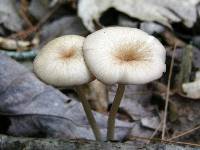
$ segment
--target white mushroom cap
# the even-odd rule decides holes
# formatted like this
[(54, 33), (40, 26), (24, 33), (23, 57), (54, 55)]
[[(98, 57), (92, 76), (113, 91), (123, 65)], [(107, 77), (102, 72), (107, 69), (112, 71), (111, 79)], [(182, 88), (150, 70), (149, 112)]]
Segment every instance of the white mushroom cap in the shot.
[(141, 30), (135, 28), (121, 27), (109, 27), (97, 31), (87, 36), (84, 42), (83, 51), (85, 60), (88, 67), (95, 77), (101, 81), (107, 84), (113, 84), (117, 83), (124, 84), (143, 84), (159, 78), (161, 77), (163, 73), (166, 69), (165, 61), (166, 53), (165, 49), (161, 43), (157, 39)]
[(41, 50), (37, 56), (34, 61), (34, 71), (40, 79), (47, 83), (52, 85), (61, 87), (64, 86), (70, 86), (79, 85), (87, 83), (91, 81), (93, 77), (89, 71), (84, 61), (83, 56), (82, 48), (83, 44), (85, 38), (80, 36), (74, 35), (67, 35), (55, 39), (46, 44)]

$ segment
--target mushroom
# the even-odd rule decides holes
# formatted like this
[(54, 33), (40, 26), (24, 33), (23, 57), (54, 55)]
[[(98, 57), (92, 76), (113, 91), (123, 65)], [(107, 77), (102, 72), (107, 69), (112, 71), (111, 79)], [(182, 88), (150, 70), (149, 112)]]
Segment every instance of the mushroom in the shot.
[(59, 37), (51, 41), (44, 46), (38, 54), (35, 59), (33, 64), (34, 66), (34, 71), (39, 78), (46, 83), (57, 87), (75, 86), (80, 98), (88, 120), (89, 124), (90, 124), (96, 139), (101, 141), (101, 137), (100, 132), (91, 110), (89, 103), (84, 96), (82, 90), (77, 86), (85, 84), (93, 80), (94, 80), (94, 76), (91, 74), (86, 65), (83, 58), (82, 46), (85, 38), (80, 36), (74, 35), (67, 35), (65, 36)]
[(160, 78), (166, 69), (165, 61), (166, 53), (165, 49), (161, 43), (157, 39), (141, 30), (135, 28), (123, 27), (109, 27), (97, 31), (93, 33), (86, 37), (83, 47), (83, 54), (87, 65), (89, 69), (96, 78), (106, 84), (118, 84), (118, 88), (109, 114), (108, 123), (107, 140), (113, 140), (114, 136), (114, 132), (115, 118), (117, 112), (125, 89), (125, 84), (144, 84)]

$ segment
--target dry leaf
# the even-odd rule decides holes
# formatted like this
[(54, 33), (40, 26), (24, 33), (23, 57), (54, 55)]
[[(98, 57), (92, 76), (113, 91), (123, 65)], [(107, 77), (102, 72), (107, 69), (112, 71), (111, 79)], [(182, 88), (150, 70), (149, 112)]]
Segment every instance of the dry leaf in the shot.
[[(11, 135), (26, 136), (41, 135), (41, 133), (48, 137), (71, 138), (75, 138), (94, 139), (91, 128), (88, 124), (88, 122), (81, 104), (74, 99), (66, 96), (54, 88), (50, 86), (46, 85), (37, 79), (36, 76), (21, 65), (8, 57), (0, 54), (0, 103), (0, 114), (8, 118), (11, 124), (8, 126), (7, 133)], [(131, 123), (116, 120), (116, 139), (121, 140), (126, 137), (130, 128), (133, 126)], [(101, 129), (104, 139), (106, 139), (107, 121), (107, 116), (94, 112), (94, 115)]]
[(88, 32), (83, 25), (81, 21), (81, 19), (76, 16), (67, 16), (55, 20), (48, 24), (44, 25), (41, 29), (41, 39), (42, 43), (41, 45), (45, 44), (46, 42), (51, 40), (59, 36), (70, 34), (86, 35)]
[(160, 121), (159, 117), (145, 117), (141, 119), (141, 122), (142, 126), (152, 129), (156, 130), (159, 126), (160, 125)]
[(3, 24), (5, 28), (6, 28), (12, 31), (17, 31), (22, 30), (23, 21), (22, 20), (19, 16), (17, 10), (16, 6), (15, 1), (11, 0), (0, 0), (0, 24)]
[(173, 22), (178, 22), (183, 21), (184, 24), (188, 27), (192, 27), (193, 25), (196, 21), (197, 15), (197, 11), (195, 7), (195, 6), (200, 0), (145, 0), (119, 0), (121, 1), (113, 0), (79, 0), (78, 5), (78, 13), (80, 17), (81, 17), (85, 26), (86, 26), (89, 31), (95, 31), (94, 19), (97, 23), (102, 14), (102, 13), (110, 8), (114, 8), (119, 11), (131, 17), (147, 21), (155, 21), (170, 27), (170, 23)]
[[(144, 117), (150, 117), (154, 116), (153, 112), (153, 108), (151, 104), (150, 105), (150, 101), (152, 94), (152, 93), (150, 89), (148, 89), (146, 85), (127, 85), (125, 91), (123, 98), (120, 105), (120, 108), (126, 112), (131, 118), (133, 120), (139, 120)], [(116, 86), (111, 86), (110, 90), (109, 91), (109, 99), (110, 103), (112, 103), (115, 95), (116, 90)]]
[(88, 90), (84, 93), (86, 94), (86, 98), (88, 99), (90, 103), (92, 108), (97, 111), (100, 112), (107, 112), (108, 102), (108, 93), (105, 85), (99, 81), (97, 80), (92, 81), (94, 82), (89, 83), (88, 88)]

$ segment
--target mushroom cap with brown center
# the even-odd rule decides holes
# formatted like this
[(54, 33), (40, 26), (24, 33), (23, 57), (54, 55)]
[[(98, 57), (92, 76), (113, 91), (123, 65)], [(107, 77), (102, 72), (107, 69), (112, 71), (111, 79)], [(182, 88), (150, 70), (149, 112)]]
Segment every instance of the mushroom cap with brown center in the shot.
[(42, 48), (37, 56), (34, 61), (34, 71), (40, 79), (46, 83), (56, 86), (61, 87), (68, 86), (72, 86), (79, 85), (87, 83), (91, 81), (93, 77), (87, 67), (84, 61), (83, 56), (82, 48), (83, 44), (85, 38), (80, 36), (74, 35), (68, 35), (60, 37), (59, 37), (53, 40), (48, 43)]
[(84, 42), (83, 50), (85, 61), (93, 75), (98, 79), (103, 82), (107, 84), (113, 84), (117, 83), (122, 84), (144, 84), (161, 77), (166, 68), (165, 61), (166, 53), (165, 49), (161, 43), (157, 39), (141, 30), (135, 28), (123, 27), (109, 27), (97, 31), (87, 36)]

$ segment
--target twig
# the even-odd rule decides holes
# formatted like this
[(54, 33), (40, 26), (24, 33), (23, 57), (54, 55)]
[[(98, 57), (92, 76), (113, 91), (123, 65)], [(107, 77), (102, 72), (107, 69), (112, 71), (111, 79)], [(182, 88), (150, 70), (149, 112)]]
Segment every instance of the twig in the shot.
[(162, 120), (159, 124), (159, 126), (158, 126), (150, 137), (150, 140), (146, 143), (149, 144), (151, 140), (152, 139), (153, 139), (155, 135), (156, 135), (158, 131), (161, 127), (162, 125)]
[(25, 38), (30, 34), (39, 30), (39, 29), (52, 15), (57, 11), (60, 6), (60, 4), (59, 4), (56, 6), (48, 13), (40, 20), (38, 24), (25, 30), (19, 32), (15, 34), (10, 35), (9, 37), (15, 38), (17, 37), (21, 37)]
[(169, 139), (166, 140), (170, 141), (186, 135), (190, 133), (195, 131), (196, 130), (200, 129), (200, 125), (197, 126), (197, 127), (187, 130)]
[(145, 143), (149, 144), (151, 141), (150, 140), (154, 138), (154, 137), (157, 133), (159, 130), (160, 129), (161, 129), (163, 122), (163, 118), (162, 120), (161, 115), (159, 115), (159, 119), (161, 120), (158, 126), (154, 131), (152, 135), (149, 137), (151, 139)]
[(171, 61), (169, 73), (167, 86), (166, 97), (165, 105), (164, 116), (163, 121), (162, 136), (162, 140), (166, 139), (165, 138), (165, 131), (166, 127), (167, 113), (168, 105), (169, 101), (170, 87), (172, 74), (174, 62), (175, 53), (176, 47), (176, 43), (173, 50), (172, 59)]
[(25, 30), (17, 32), (18, 33), (12, 34), (9, 36), (7, 37), (10, 38), (15, 38), (19, 37), (23, 39), (26, 39), (27, 36), (32, 33), (36, 31), (37, 30), (36, 26), (32, 26), (34, 27), (31, 27)]
[(22, 17), (26, 23), (29, 27), (33, 27), (33, 25), (29, 18), (27, 14), (28, 12), (28, 1), (26, 0), (21, 0), (20, 3), (20, 8), (19, 12)]
[(190, 146), (195, 146), (200, 147), (200, 144), (198, 144), (187, 142), (181, 142), (177, 141), (179, 142), (175, 141), (163, 140), (162, 139), (154, 138), (150, 139), (150, 138), (135, 136), (133, 136), (130, 138), (128, 139), (133, 141), (134, 140), (149, 140), (153, 142), (161, 142), (174, 144), (178, 144)]

